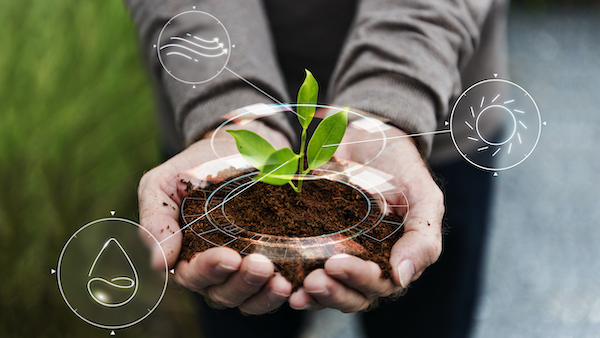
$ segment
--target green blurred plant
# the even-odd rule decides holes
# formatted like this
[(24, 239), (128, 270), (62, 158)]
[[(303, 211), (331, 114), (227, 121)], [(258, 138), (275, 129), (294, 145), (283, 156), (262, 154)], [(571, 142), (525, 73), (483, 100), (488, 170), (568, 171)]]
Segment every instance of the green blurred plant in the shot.
[[(60, 296), (55, 277), (49, 270), (55, 268), (62, 246), (78, 228), (95, 219), (110, 216), (109, 211), (116, 210), (118, 216), (137, 220), (137, 185), (143, 173), (160, 162), (157, 128), (154, 120), (150, 85), (140, 59), (135, 28), (121, 0), (87, 1), (65, 0), (38, 0), (26, 1), (0, 0), (0, 38), (2, 45), (0, 60), (0, 263), (2, 268), (0, 294), (0, 337), (106, 337), (107, 333), (83, 322), (69, 310)], [(127, 330), (129, 334), (156, 337), (178, 334), (174, 326), (154, 327), (175, 307), (168, 304), (178, 299), (178, 295), (171, 293), (147, 322)], [(186, 316), (185, 312), (191, 305), (179, 302), (174, 322)]]

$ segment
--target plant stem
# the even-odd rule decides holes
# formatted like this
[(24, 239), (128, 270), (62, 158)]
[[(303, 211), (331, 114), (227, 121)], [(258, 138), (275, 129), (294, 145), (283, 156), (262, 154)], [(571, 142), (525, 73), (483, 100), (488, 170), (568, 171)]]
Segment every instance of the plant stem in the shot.
[(300, 194), (300, 190), (290, 181), (288, 182), (292, 188), (296, 193)]
[(301, 136), (300, 154), (298, 155), (300, 156), (299, 161), (299, 168), (298, 172), (300, 176), (298, 182), (297, 191), (295, 188), (295, 191), (299, 194), (301, 193), (302, 187), (303, 178), (306, 173), (305, 174), (304, 165), (304, 156), (306, 141), (307, 136), (305, 127), (303, 128)]

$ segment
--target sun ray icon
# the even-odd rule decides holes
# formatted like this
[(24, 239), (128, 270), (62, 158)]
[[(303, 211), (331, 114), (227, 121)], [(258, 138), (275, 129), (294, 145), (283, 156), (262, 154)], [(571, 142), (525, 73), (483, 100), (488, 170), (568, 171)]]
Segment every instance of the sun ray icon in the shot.
[[(496, 78), (480, 81), (463, 92), (454, 105), (450, 119), (450, 127), (453, 141), (457, 149), (464, 159), (480, 169), (497, 171), (514, 167), (528, 157), (537, 145), (541, 132), (541, 117), (536, 103), (524, 89), (511, 81)], [(497, 159), (502, 156), (502, 160)]]

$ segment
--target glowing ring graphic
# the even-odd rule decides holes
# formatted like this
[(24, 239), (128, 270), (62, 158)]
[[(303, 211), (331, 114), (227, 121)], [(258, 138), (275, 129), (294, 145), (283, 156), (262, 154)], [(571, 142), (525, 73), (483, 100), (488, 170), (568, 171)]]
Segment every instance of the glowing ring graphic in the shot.
[[(261, 117), (273, 115), (277, 113), (289, 112), (293, 112), (295, 113), (293, 108), (301, 106), (306, 107), (311, 107), (337, 110), (338, 111), (344, 109), (344, 107), (340, 107), (328, 105), (316, 104), (271, 104), (267, 105), (264, 105), (247, 109), (243, 112), (229, 118), (217, 127), (212, 134), (210, 141), (213, 153), (219, 158), (223, 158), (227, 156), (221, 156), (216, 150), (214, 142), (215, 138), (219, 131), (227, 125), (238, 119), (243, 119), (248, 116), (252, 117), (253, 120)], [(353, 111), (351, 109), (347, 109), (348, 114), (364, 119), (370, 123), (372, 128), (376, 130), (375, 132), (382, 136), (376, 141), (380, 141), (381, 145), (376, 154), (371, 158), (362, 163), (363, 165), (367, 165), (380, 156), (383, 152), (387, 143), (387, 137), (384, 131), (376, 120)]]
[[(472, 85), (461, 94), (453, 106), (450, 118), (450, 128), (453, 144), (464, 159), (472, 165), (482, 170), (497, 171), (509, 169), (518, 165), (528, 158), (535, 149), (540, 139), (542, 123), (539, 108), (534, 100), (527, 91), (517, 84), (507, 80), (494, 78), (483, 80)], [(507, 135), (502, 135), (499, 140), (492, 140), (488, 133), (498, 130), (482, 121), (482, 115), (486, 115), (486, 120), (495, 112), (504, 112), (503, 116), (508, 116), (511, 125)], [(496, 164), (493, 158), (499, 154), (502, 159), (501, 164)], [(502, 117), (495, 113), (497, 118)]]
[[(190, 10), (178, 14), (171, 18), (162, 28), (159, 34), (156, 46), (157, 55), (160, 63), (163, 68), (172, 78), (183, 83), (190, 84), (199, 84), (207, 82), (218, 76), (225, 68), (229, 60), (231, 53), (231, 42), (229, 34), (226, 28), (217, 18), (210, 14), (202, 11)], [(195, 22), (200, 22), (204, 19), (208, 19), (212, 21), (223, 30), (218, 33), (226, 39), (226, 49), (224, 43), (217, 37), (204, 39), (186, 31), (185, 37), (173, 36), (168, 36), (169, 40), (163, 41), (163, 34), (168, 27), (177, 21), (185, 21), (180, 17), (194, 15), (199, 16)], [(185, 74), (179, 74), (179, 71), (172, 70), (166, 65), (164, 57), (176, 57), (186, 63)], [(196, 74), (206, 70), (206, 62), (214, 62), (219, 64), (214, 66), (214, 73), (208, 77), (197, 79), (183, 79), (183, 75)], [(179, 50), (172, 52), (166, 52), (167, 48), (175, 48)], [(216, 61), (223, 59), (222, 55), (226, 55), (222, 62)]]
[[(497, 146), (502, 145), (510, 141), (515, 134), (517, 125), (516, 119), (513, 113), (507, 108), (503, 106), (499, 105), (490, 105), (485, 108), (481, 111), (477, 117), (476, 122), (476, 131), (481, 140), (490, 145), (495, 145)], [(495, 142), (487, 140), (482, 134), (480, 130), (480, 125), (481, 117), (485, 114), (483, 113), (489, 112), (489, 108), (498, 108), (509, 113), (512, 118), (513, 124), (511, 135), (503, 141), (499, 142)]]
[[(91, 222), (78, 229), (69, 239), (62, 248), (57, 264), (56, 275), (58, 285), (61, 296), (71, 311), (78, 317), (85, 322), (93, 326), (104, 329), (111, 330), (123, 329), (138, 324), (149, 316), (158, 306), (162, 300), (166, 291), (168, 279), (168, 274), (166, 257), (163, 250), (158, 241), (149, 231), (133, 221), (122, 218), (103, 218)], [(161, 251), (164, 261), (164, 283), (161, 288), (159, 297), (151, 308), (146, 309), (144, 315), (128, 323), (116, 325), (112, 325), (102, 324), (89, 319), (82, 315), (71, 303), (65, 293), (62, 280), (63, 266), (62, 268), (65, 253), (72, 241), (82, 234), (83, 231), (102, 222), (123, 222), (136, 227), (140, 229), (156, 242)], [(117, 277), (112, 279), (112, 282), (121, 280), (132, 279), (125, 277)], [(115, 311), (116, 307), (106, 307), (111, 311)], [(136, 277), (138, 273), (134, 269)], [(89, 284), (89, 281), (86, 285), (86, 290)], [(109, 239), (105, 244), (111, 241)], [(123, 306), (129, 306), (124, 303)], [(132, 302), (129, 299), (128, 303)], [(96, 299), (93, 300), (98, 303)]]
[[(232, 222), (225, 211), (225, 205), (228, 200), (240, 193), (246, 188), (253, 183), (252, 177), (258, 174), (254, 172), (237, 177), (218, 187), (207, 198), (191, 197), (184, 198), (181, 208), (181, 219), (189, 226), (198, 218), (206, 215), (208, 222), (197, 229), (190, 227), (194, 234), (212, 246), (219, 247), (229, 247), (234, 246), (241, 247), (240, 254), (260, 253), (274, 260), (320, 259), (327, 258), (339, 252), (336, 245), (340, 243), (359, 236), (363, 236), (377, 242), (382, 242), (402, 228), (403, 224), (385, 220), (383, 210), (387, 209), (387, 203), (381, 192), (377, 190), (374, 195), (377, 200), (351, 183), (334, 177), (343, 174), (337, 171), (319, 169), (324, 176), (309, 175), (308, 179), (329, 179), (356, 189), (365, 199), (367, 206), (367, 214), (355, 224), (338, 232), (309, 237), (287, 237), (256, 233), (245, 229)], [(204, 201), (204, 214), (185, 214), (186, 204), (190, 200)], [(384, 236), (377, 238), (370, 233), (374, 228), (384, 225), (394, 227)], [(408, 217), (409, 205), (403, 205), (406, 211), (403, 218)], [(353, 176), (353, 180), (360, 181), (359, 177)], [(405, 202), (407, 197), (402, 193)], [(209, 209), (214, 211), (206, 214)]]

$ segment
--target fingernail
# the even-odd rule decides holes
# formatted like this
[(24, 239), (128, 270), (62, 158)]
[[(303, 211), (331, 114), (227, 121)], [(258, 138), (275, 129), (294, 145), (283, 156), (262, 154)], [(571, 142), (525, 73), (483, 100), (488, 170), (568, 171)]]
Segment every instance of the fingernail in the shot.
[(266, 262), (270, 263), (271, 261), (270, 259), (263, 255), (257, 254), (251, 254), (253, 255), (249, 255), (249, 259), (256, 262)]
[(329, 290), (326, 288), (324, 288), (324, 289), (316, 291), (314, 291), (304, 290), (309, 294), (315, 294), (320, 296), (325, 297), (329, 296), (330, 294)]
[(349, 277), (347, 273), (343, 271), (341, 272), (335, 272), (327, 271), (326, 273), (330, 276), (331, 276), (338, 280), (347, 280)]
[[(271, 277), (271, 274), (266, 274), (253, 271), (248, 269), (244, 275), (244, 279), (248, 284), (253, 285), (261, 285), (265, 283), (267, 278)], [(252, 261), (263, 263), (267, 263), (272, 264), (269, 258), (265, 256), (258, 254), (252, 254), (247, 257)]]
[[(334, 277), (339, 280), (345, 280), (349, 278), (348, 274), (344, 271), (331, 271), (332, 269), (331, 265), (328, 265), (329, 269), (325, 270), (327, 274)], [(329, 260), (341, 260), (346, 259), (354, 257), (353, 256), (346, 254), (337, 254), (329, 258)]]
[(297, 310), (310, 310), (311, 306), (310, 303), (305, 304), (303, 307), (298, 308), (291, 305), (290, 306), (292, 309)]
[(238, 270), (237, 268), (223, 264), (224, 263), (218, 263), (215, 267), (215, 271), (220, 274), (224, 274), (233, 272)]
[(248, 284), (253, 285), (261, 285), (265, 283), (267, 279), (268, 278), (272, 276), (270, 275), (262, 274), (254, 272), (247, 270), (243, 278)]
[(276, 302), (277, 302), (281, 300), (281, 298), (285, 298), (285, 299), (289, 298), (290, 295), (281, 293), (271, 290), (267, 294), (267, 296), (271, 301)]
[(407, 259), (403, 261), (398, 265), (398, 270), (400, 283), (403, 288), (406, 288), (410, 282), (415, 273), (415, 269), (412, 260), (408, 259)]
[(353, 256), (346, 254), (337, 254), (333, 256), (328, 259), (343, 259), (353, 257)]

